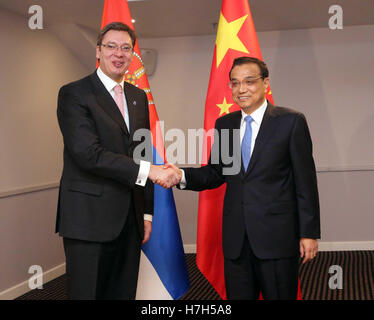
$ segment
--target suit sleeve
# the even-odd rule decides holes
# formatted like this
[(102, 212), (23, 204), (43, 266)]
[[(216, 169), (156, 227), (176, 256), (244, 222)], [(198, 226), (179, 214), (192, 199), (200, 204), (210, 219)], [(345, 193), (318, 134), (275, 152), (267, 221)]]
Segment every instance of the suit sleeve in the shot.
[(319, 200), (317, 184), (316, 169), (312, 154), (312, 143), (309, 131), (305, 117), (301, 114), (298, 114), (295, 121), (290, 140), (290, 152), (293, 172), (296, 192), (297, 203), (299, 218), (299, 227), (300, 237), (319, 239), (320, 237), (320, 215)]
[(125, 155), (112, 152), (106, 149), (101, 143), (95, 127), (95, 122), (91, 115), (89, 108), (82, 102), (74, 87), (70, 86), (65, 86), (60, 89), (58, 100), (58, 104), (57, 113), (59, 125), (62, 133), (65, 147), (78, 166), (91, 173), (116, 180), (125, 185), (132, 187), (135, 185), (136, 180), (139, 170), (139, 165), (135, 163), (133, 159)]
[[(144, 189), (144, 214), (149, 214), (153, 215), (154, 211), (154, 185), (150, 179), (147, 179)], [(145, 128), (148, 129), (149, 135), (151, 132), (150, 127), (149, 106), (147, 96), (145, 92), (143, 90), (144, 101), (144, 105), (147, 122)], [(149, 155), (150, 154), (152, 154), (152, 148), (153, 150), (152, 141), (152, 137), (151, 139), (150, 135), (146, 141), (148, 141), (148, 146), (147, 146)]]
[[(215, 138), (214, 141), (209, 159), (208, 164), (199, 168), (183, 168), (185, 173), (186, 185), (183, 190), (187, 190), (200, 191), (208, 189), (214, 189), (222, 185), (225, 181), (224, 176), (222, 173), (222, 167), (220, 139)], [(212, 159), (212, 155), (218, 155), (219, 160), (218, 163), (213, 163)], [(216, 132), (220, 132), (219, 127), (216, 120), (215, 128)]]

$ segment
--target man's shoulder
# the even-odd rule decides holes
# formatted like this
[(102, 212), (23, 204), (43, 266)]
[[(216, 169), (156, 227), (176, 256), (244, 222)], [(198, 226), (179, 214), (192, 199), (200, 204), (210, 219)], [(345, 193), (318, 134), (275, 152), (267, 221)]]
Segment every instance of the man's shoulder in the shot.
[(88, 75), (78, 80), (73, 81), (64, 85), (60, 88), (60, 92), (68, 90), (82, 90), (85, 88), (89, 88), (90, 80), (94, 75), (94, 73), (89, 75)]
[(279, 106), (272, 106), (269, 111), (271, 115), (275, 116), (281, 119), (284, 118), (292, 118), (292, 119), (296, 118), (301, 117), (305, 118), (304, 114), (292, 108)]
[(124, 85), (125, 91), (128, 90), (132, 91), (133, 93), (138, 94), (145, 95), (145, 91), (142, 89), (141, 89), (134, 85), (126, 81), (125, 80)]
[(216, 119), (216, 123), (218, 124), (225, 123), (237, 120), (237, 119), (241, 118), (241, 111), (239, 110), (237, 111), (231, 112), (228, 114), (222, 116)]

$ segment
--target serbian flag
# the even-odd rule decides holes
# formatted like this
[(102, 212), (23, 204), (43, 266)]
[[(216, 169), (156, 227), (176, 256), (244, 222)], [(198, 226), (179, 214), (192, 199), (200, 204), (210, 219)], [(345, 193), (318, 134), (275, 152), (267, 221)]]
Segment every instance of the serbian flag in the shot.
[[(178, 299), (182, 297), (189, 288), (189, 281), (183, 246), (172, 189), (165, 189), (160, 186), (155, 184), (154, 191), (154, 213), (152, 225), (152, 232), (149, 241), (142, 248), (139, 273), (137, 294), (136, 299), (160, 300), (165, 299)], [(153, 152), (153, 163), (161, 165), (165, 163), (165, 151), (158, 117), (150, 88), (143, 64), (138, 44), (136, 41), (133, 60), (125, 76), (126, 81), (142, 89), (146, 92), (149, 104), (150, 124), (152, 134)], [(121, 22), (126, 24), (134, 30), (131, 16), (128, 5), (127, 0), (105, 0), (101, 28), (112, 22)]]
[[(249, 6), (248, 0), (223, 0), (220, 15), (211, 70), (210, 78), (205, 107), (204, 128), (206, 132), (214, 128), (216, 119), (221, 116), (241, 109), (234, 102), (228, 85), (229, 79), (229, 73), (234, 59), (241, 56), (250, 56), (263, 60)], [(222, 217), (224, 196), (226, 188), (225, 184), (218, 188), (200, 192), (199, 197), (197, 243), (197, 254), (196, 261), (199, 269), (219, 294), (222, 299), (227, 299), (224, 278), (224, 263), (222, 243)], [(208, 135), (205, 135), (203, 144), (202, 165), (206, 165), (209, 158), (211, 145), (208, 141)], [(266, 97), (273, 104), (273, 98), (269, 87)], [(301, 299), (300, 287), (297, 299)]]

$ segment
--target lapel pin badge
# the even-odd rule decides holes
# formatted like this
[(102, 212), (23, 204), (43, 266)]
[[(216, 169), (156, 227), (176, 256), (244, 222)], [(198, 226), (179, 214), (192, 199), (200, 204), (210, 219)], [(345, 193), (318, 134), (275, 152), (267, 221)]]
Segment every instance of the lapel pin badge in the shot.
[(136, 101), (133, 101), (133, 105), (136, 106), (137, 102), (136, 104)]

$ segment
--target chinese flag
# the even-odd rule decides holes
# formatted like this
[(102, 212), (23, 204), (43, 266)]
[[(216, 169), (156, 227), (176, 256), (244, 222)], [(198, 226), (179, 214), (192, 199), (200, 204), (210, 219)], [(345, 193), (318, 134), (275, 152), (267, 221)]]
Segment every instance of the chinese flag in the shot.
[[(215, 122), (218, 117), (240, 109), (238, 105), (234, 104), (228, 84), (229, 80), (229, 73), (234, 59), (241, 56), (251, 56), (263, 60), (258, 41), (249, 5), (247, 0), (223, 0), (221, 9), (208, 89), (205, 108), (204, 128), (206, 132), (215, 127)], [(222, 244), (222, 221), (223, 203), (226, 184), (216, 189), (199, 192), (197, 244), (197, 256), (196, 261), (199, 269), (216, 290), (223, 300), (227, 298), (224, 279), (224, 262)], [(206, 165), (209, 158), (211, 144), (207, 140), (207, 135), (204, 139), (202, 165)], [(273, 104), (273, 98), (269, 87), (266, 97)], [(297, 299), (301, 299), (300, 287)]]

